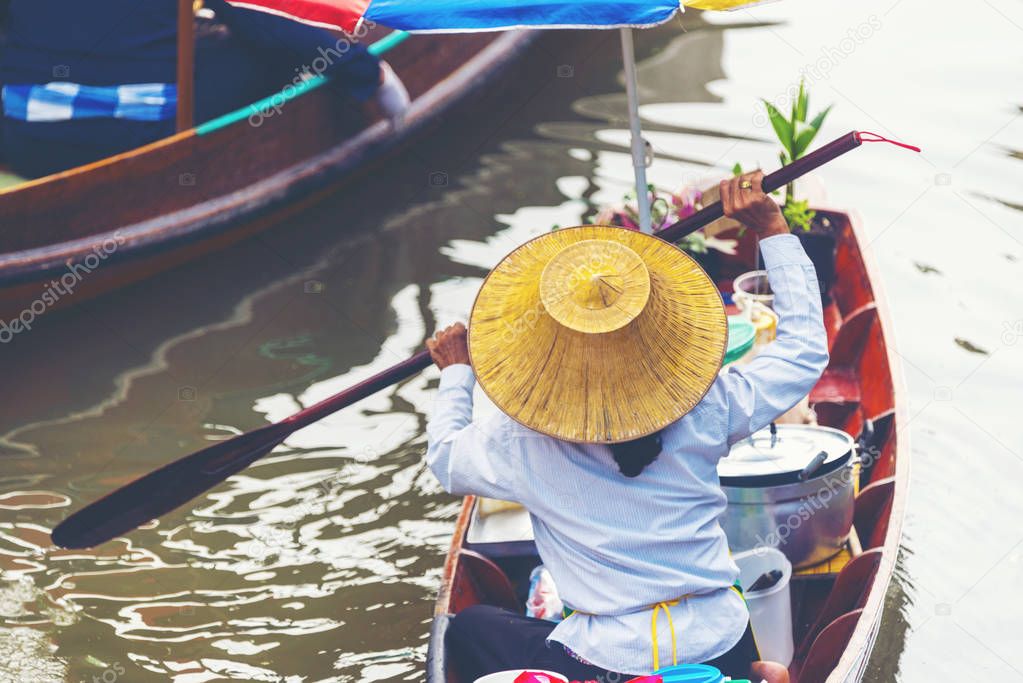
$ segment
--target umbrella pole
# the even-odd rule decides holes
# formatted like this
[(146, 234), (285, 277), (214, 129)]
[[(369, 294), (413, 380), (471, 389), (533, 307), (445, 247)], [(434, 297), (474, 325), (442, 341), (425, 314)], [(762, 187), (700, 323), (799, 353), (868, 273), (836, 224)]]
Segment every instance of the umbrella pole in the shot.
[(648, 234), (652, 233), (650, 202), (646, 176), (646, 150), (642, 135), (639, 108), (636, 67), (632, 31), (627, 27), (620, 30), (628, 105), (631, 136), (631, 153), (633, 162), (637, 200), (641, 231)]

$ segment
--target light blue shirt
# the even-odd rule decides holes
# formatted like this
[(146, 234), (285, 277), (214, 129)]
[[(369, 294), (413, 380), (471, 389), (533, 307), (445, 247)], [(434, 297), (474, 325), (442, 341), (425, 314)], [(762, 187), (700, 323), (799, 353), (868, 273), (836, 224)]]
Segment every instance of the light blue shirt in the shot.
[[(566, 605), (580, 611), (559, 624), (549, 637), (603, 669), (637, 675), (652, 671), (651, 613), (654, 603), (690, 596), (671, 608), (679, 663), (699, 663), (722, 655), (739, 641), (748, 621), (747, 607), (731, 587), (739, 576), (718, 519), (727, 504), (717, 476), (717, 464), (733, 444), (764, 427), (808, 394), (829, 361), (816, 272), (795, 235), (780, 235), (760, 242), (779, 320), (776, 339), (746, 365), (724, 369), (695, 409), (662, 431), (662, 454), (635, 479), (621, 475), (607, 445), (567, 443), (532, 431), (500, 413), (478, 423), (472, 420), (474, 375), (468, 365), (453, 365), (443, 370), (434, 413), (428, 425), (429, 446), (426, 460), (445, 490), (457, 495), (472, 494), (520, 502), (530, 512), (538, 552)], [(661, 667), (672, 662), (669, 616), (659, 613), (658, 640)]]

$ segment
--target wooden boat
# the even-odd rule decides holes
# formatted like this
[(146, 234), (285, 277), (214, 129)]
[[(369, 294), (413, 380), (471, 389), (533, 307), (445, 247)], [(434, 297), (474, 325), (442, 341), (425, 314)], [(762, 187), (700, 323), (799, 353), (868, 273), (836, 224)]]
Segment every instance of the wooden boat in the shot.
[[(908, 483), (909, 454), (900, 370), (897, 356), (890, 351), (891, 329), (885, 305), (877, 286), (879, 279), (854, 217), (841, 212), (821, 210), (817, 216), (833, 241), (833, 270), (836, 275), (829, 287), (825, 310), (831, 356), (829, 367), (809, 397), (820, 423), (840, 428), (862, 439), (861, 453), (865, 453), (855, 505), (854, 528), (848, 548), (823, 564), (798, 571), (791, 581), (795, 657), (789, 669), (794, 683), (860, 681), (877, 634), (898, 551)], [(540, 562), (527, 530), (523, 539), (504, 543), (473, 543), (476, 499), (465, 498), (447, 558), (431, 630), (427, 664), (427, 681), (461, 683), (446, 663), (444, 636), (450, 616), (469, 606), (482, 603), (522, 610), (530, 570)], [(755, 247), (747, 237), (741, 242), (738, 255), (718, 263), (714, 278), (724, 281), (755, 266)], [(819, 275), (828, 270), (818, 265)]]
[[(300, 92), (253, 125), (248, 117), (261, 108), (255, 105), (151, 144), (99, 162), (0, 190), (0, 319), (8, 320), (42, 302), (49, 308), (67, 305), (146, 277), (242, 239), (335, 188), (337, 184), (412, 139), (459, 102), (483, 89), (497, 73), (514, 61), (534, 39), (534, 32), (415, 36), (399, 44), (383, 30), (369, 35), (367, 42), (392, 40), (387, 58), (408, 87), (413, 103), (400, 129), (378, 119), (353, 130), (352, 118), (325, 88), (291, 88)], [(72, 296), (43, 296), (49, 283), (72, 271), (78, 275)]]

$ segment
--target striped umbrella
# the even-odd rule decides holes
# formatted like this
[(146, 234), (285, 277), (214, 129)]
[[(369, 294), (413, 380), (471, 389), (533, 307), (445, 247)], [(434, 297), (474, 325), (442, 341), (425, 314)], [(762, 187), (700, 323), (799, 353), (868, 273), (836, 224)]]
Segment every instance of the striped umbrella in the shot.
[(646, 145), (641, 136), (636, 79), (636, 70), (631, 29), (650, 27), (666, 22), (686, 7), (715, 10), (732, 9), (753, 4), (759, 0), (582, 0), (400, 0), (227, 0), (237, 6), (262, 11), (320, 27), (355, 33), (362, 23), (368, 21), (408, 32), (471, 32), (531, 28), (549, 28), (620, 29), (632, 140), (631, 148), (642, 231), (651, 233), (649, 200), (646, 188)]

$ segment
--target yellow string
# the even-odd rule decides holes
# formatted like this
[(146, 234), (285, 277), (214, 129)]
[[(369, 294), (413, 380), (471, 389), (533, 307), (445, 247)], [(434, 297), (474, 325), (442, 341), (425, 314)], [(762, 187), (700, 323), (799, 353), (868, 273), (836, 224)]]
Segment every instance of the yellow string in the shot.
[[(652, 611), (651, 626), (651, 635), (653, 659), (653, 670), (657, 672), (659, 668), (659, 644), (657, 632), (657, 620), (659, 610), (663, 609), (667, 616), (671, 638), (672, 658), (672, 665), (676, 666), (678, 662), (677, 642), (673, 619), (670, 610), (670, 606), (677, 606), (681, 600), (689, 598), (691, 594), (687, 594), (678, 599), (660, 602), (651, 606)], [(566, 617), (567, 618), (575, 614), (581, 614), (587, 616), (595, 616), (589, 613), (578, 610), (571, 610)], [(733, 586), (733, 590), (744, 600), (741, 592)]]
[[(748, 604), (744, 595), (738, 585), (734, 585), (729, 588), (733, 591), (738, 595), (748, 610)], [(756, 638), (756, 634), (752, 627), (752, 623), (750, 623), (750, 628), (751, 634), (753, 638), (755, 648), (759, 658), (760, 649)]]
[(672, 617), (669, 606), (675, 606), (679, 604), (679, 599), (666, 601), (655, 604), (652, 609), (652, 622), (651, 626), (653, 657), (653, 671), (659, 670), (659, 643), (657, 633), (657, 623), (658, 613), (660, 609), (664, 610), (668, 618), (671, 638), (672, 656), (672, 666), (677, 665), (677, 651), (676, 636)]

